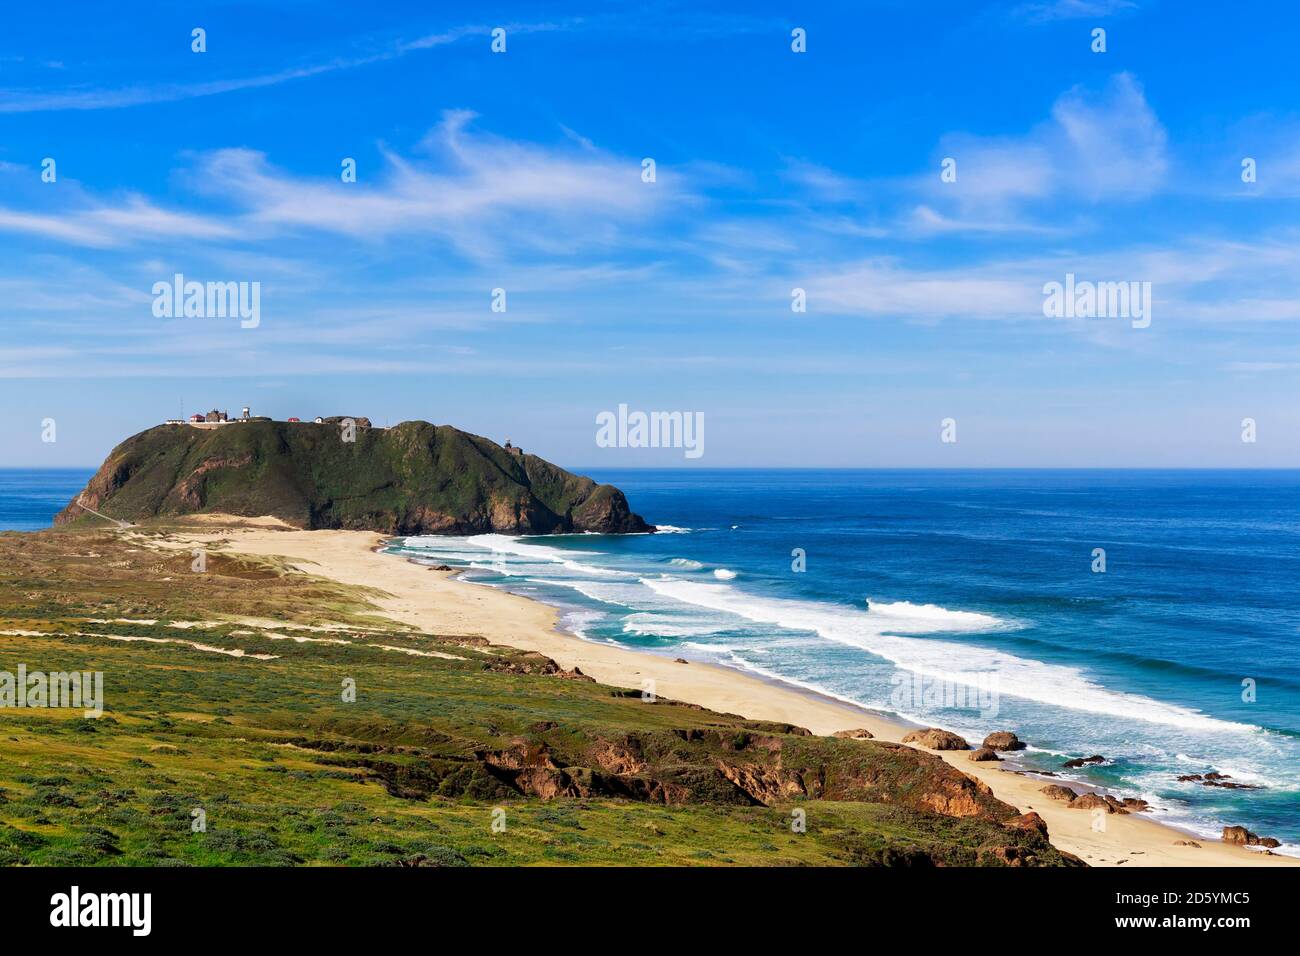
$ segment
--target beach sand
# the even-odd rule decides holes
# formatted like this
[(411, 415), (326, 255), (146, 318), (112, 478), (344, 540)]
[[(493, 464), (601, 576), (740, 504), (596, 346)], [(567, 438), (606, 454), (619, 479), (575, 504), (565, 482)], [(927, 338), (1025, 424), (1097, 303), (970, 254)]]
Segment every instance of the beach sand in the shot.
[[(670, 657), (587, 641), (557, 630), (558, 611), (546, 605), (493, 588), (455, 580), (456, 572), (438, 572), (395, 556), (377, 552), (385, 537), (366, 531), (289, 531), (276, 520), (209, 517), (208, 523), (226, 525), (221, 530), (174, 533), (168, 536), (176, 546), (225, 542), (230, 550), (251, 555), (284, 557), (291, 568), (346, 584), (365, 586), (385, 593), (372, 601), (386, 617), (429, 634), (481, 636), (494, 643), (540, 652), (567, 669), (577, 667), (603, 684), (640, 689), (651, 679), (656, 695), (750, 718), (791, 723), (821, 735), (862, 727), (881, 740), (898, 742), (910, 728), (869, 711), (790, 686), (757, 678), (732, 669), (698, 662), (679, 663)], [(996, 764), (970, 762), (967, 752), (946, 752), (938, 754), (959, 770), (988, 784), (999, 799), (1025, 812), (1034, 810), (1048, 823), (1051, 843), (1095, 866), (1298, 866), (1300, 859), (1276, 856), (1183, 833), (1141, 814), (1106, 815), (1104, 832), (1092, 830), (1092, 813), (1046, 799), (1038, 790), (1053, 781), (1017, 774)], [(1174, 841), (1195, 839), (1201, 847), (1177, 846)], [(989, 731), (1014, 728), (990, 726)]]

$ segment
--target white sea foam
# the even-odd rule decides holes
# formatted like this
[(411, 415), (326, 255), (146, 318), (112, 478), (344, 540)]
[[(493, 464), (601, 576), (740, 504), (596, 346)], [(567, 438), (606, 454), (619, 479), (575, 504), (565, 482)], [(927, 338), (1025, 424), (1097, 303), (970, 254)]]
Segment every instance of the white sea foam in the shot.
[(727, 628), (716, 620), (695, 616), (673, 615), (642, 612), (629, 615), (624, 619), (623, 632), (643, 636), (650, 636), (680, 638), (696, 637), (716, 633)]
[(693, 650), (716, 655), (729, 654), (733, 654), (736, 649), (733, 645), (723, 644), (703, 643), (691, 641), (684, 641), (681, 645), (683, 649)]
[(718, 568), (713, 571), (714, 577), (720, 580), (734, 580), (737, 576), (736, 572), (725, 568)]
[(670, 559), (669, 563), (674, 566), (687, 570), (701, 570), (705, 566), (700, 562), (695, 560), (677, 557)]
[(1216, 719), (1191, 709), (1101, 687), (1076, 668), (1034, 661), (992, 649), (935, 639), (898, 636), (994, 631), (1011, 625), (993, 616), (905, 602), (874, 603), (866, 610), (796, 600), (765, 598), (744, 592), (730, 585), (705, 584), (666, 576), (640, 579), (653, 591), (689, 604), (735, 615), (746, 620), (816, 633), (823, 638), (863, 649), (903, 669), (959, 684), (969, 683), (971, 673), (996, 673), (1000, 694), (1070, 709), (1115, 716), (1195, 730), (1226, 732), (1254, 732), (1251, 725)]
[[(600, 576), (629, 576), (623, 572), (573, 560), (572, 553), (553, 547), (525, 543), (505, 535), (495, 534), (473, 535), (465, 539), (466, 543), (501, 555), (524, 558), (534, 562), (553, 563), (575, 572)], [(584, 551), (583, 555), (595, 555), (601, 553)]]
[(588, 638), (588, 627), (598, 623), (606, 616), (602, 613), (597, 611), (583, 611), (579, 610), (566, 613), (561, 620), (562, 625), (568, 630), (577, 636), (586, 639)]
[[(937, 605), (873, 600), (866, 610), (815, 602), (761, 597), (722, 583), (706, 584), (671, 575), (644, 577), (576, 560), (572, 551), (522, 541), (503, 535), (489, 534), (459, 538), (407, 538), (406, 547), (429, 555), (466, 558), (471, 565), (505, 575), (526, 577), (533, 583), (567, 586), (595, 601), (627, 607), (639, 613), (664, 612), (655, 629), (635, 620), (625, 633), (671, 637), (697, 636), (736, 627), (736, 620), (705, 623), (698, 619), (678, 624), (683, 605), (712, 610), (746, 621), (817, 634), (824, 639), (863, 649), (903, 669), (959, 684), (968, 683), (973, 672), (996, 674), (1000, 694), (1073, 710), (1115, 716), (1198, 731), (1251, 732), (1259, 729), (1251, 725), (1213, 718), (1189, 708), (1102, 687), (1077, 668), (1027, 659), (997, 650), (933, 638), (925, 635), (988, 632), (1014, 626), (1011, 622), (976, 612), (951, 610)], [(713, 573), (722, 582), (735, 576), (730, 569), (718, 568)], [(575, 579), (551, 577), (560, 567), (579, 577)], [(583, 550), (582, 558), (600, 554)]]
[(657, 533), (666, 534), (680, 534), (691, 533), (694, 529), (664, 524), (656, 525)]

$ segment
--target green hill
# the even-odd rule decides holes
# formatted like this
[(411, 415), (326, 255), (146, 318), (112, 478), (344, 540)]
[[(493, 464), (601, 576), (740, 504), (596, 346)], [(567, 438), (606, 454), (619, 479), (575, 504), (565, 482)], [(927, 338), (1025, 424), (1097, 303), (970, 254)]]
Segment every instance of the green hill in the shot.
[(521, 453), (451, 427), (412, 420), (388, 429), (356, 427), (354, 441), (344, 441), (339, 425), (252, 420), (210, 429), (165, 424), (134, 435), (115, 448), (82, 493), (54, 519), (60, 525), (86, 518), (88, 508), (115, 519), (137, 521), (153, 517), (203, 513), (277, 517), (297, 527), (359, 529), (398, 534), (485, 533), (541, 534), (574, 532), (635, 533), (654, 529), (630, 510), (622, 491), (562, 469), (536, 456)]

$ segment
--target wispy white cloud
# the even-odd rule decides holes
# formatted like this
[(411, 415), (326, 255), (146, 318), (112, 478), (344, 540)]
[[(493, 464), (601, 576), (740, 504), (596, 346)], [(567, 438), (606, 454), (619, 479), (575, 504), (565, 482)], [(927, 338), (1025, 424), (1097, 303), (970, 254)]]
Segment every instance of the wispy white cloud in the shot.
[(23, 211), (0, 207), (0, 231), (25, 233), (75, 245), (104, 248), (120, 246), (141, 240), (163, 241), (180, 239), (203, 240), (233, 239), (244, 235), (237, 227), (216, 218), (164, 209), (137, 195), (131, 195), (118, 205), (98, 204), (61, 213)]
[(1012, 12), (1013, 16), (1033, 22), (1045, 22), (1084, 18), (1097, 18), (1136, 11), (1139, 5), (1133, 0), (1043, 0), (1043, 2), (1033, 2), (1021, 4), (1014, 8)]
[(925, 181), (932, 202), (956, 204), (968, 211), (1011, 210), (1048, 198), (1082, 200), (1135, 200), (1150, 196), (1166, 186), (1169, 167), (1166, 132), (1146, 100), (1142, 88), (1130, 73), (1114, 75), (1100, 92), (1076, 86), (1054, 102), (1050, 119), (1021, 136), (989, 138), (976, 135), (950, 134), (941, 141), (938, 156), (957, 160), (957, 180), (949, 183), (940, 182), (938, 162)]
[(444, 237), (463, 252), (483, 259), (509, 247), (527, 247), (557, 255), (618, 240), (621, 223), (643, 220), (688, 198), (688, 194), (670, 181), (643, 183), (639, 160), (612, 155), (592, 148), (554, 148), (469, 133), (473, 113), (450, 110), (420, 146), (432, 162), (385, 151), (386, 168), (376, 172), (360, 171), (357, 184), (303, 178), (275, 169), (264, 154), (246, 149), (225, 149), (202, 158), (196, 179), (207, 192), (240, 206), (242, 220), (264, 232), (311, 230), (373, 240), (397, 236), (426, 234)]
[[(397, 59), (412, 53), (452, 44), (473, 37), (480, 37), (487, 43), (493, 26), (479, 24), (462, 26), (410, 40), (400, 41), (376, 53), (358, 56), (328, 58), (316, 63), (258, 74), (194, 83), (148, 84), (143, 83), (113, 88), (72, 87), (54, 90), (0, 90), (0, 113), (102, 110), (171, 102), (273, 86), (288, 82)], [(553, 31), (571, 28), (581, 21), (572, 20), (560, 23), (515, 23), (503, 25), (510, 35)]]
[(57, 208), (29, 194), (25, 209), (0, 204), (0, 231), (18, 232), (75, 245), (106, 248), (151, 242), (240, 240), (245, 248), (295, 235), (325, 234), (374, 241), (409, 236), (432, 236), (449, 242), (461, 253), (477, 259), (492, 259), (513, 248), (559, 259), (595, 248), (648, 243), (650, 237), (629, 230), (662, 214), (673, 214), (698, 199), (671, 169), (661, 168), (658, 182), (642, 182), (640, 159), (617, 156), (590, 145), (549, 146), (470, 132), (473, 113), (451, 110), (409, 157), (384, 148), (381, 169), (361, 169), (356, 183), (343, 183), (337, 176), (312, 178), (277, 169), (265, 154), (240, 147), (200, 155), (186, 180), (223, 209), (219, 212), (166, 209), (136, 194), (114, 202), (89, 196), (78, 184), (61, 185)]

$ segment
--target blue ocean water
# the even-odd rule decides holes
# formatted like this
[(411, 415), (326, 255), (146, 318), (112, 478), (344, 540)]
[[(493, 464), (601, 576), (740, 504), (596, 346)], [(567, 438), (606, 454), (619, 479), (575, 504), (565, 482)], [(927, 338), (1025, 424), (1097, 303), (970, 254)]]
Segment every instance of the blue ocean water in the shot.
[(0, 531), (9, 530), (29, 531), (50, 527), (54, 516), (83, 488), (94, 474), (94, 469), (0, 469)]
[[(1151, 801), (1162, 820), (1214, 838), (1225, 823), (1244, 824), (1300, 853), (1300, 612), (1300, 471), (802, 471), (610, 470), (592, 474), (625, 490), (634, 509), (669, 532), (645, 536), (412, 538), (393, 550), (424, 560), (467, 567), (469, 577), (558, 605), (568, 628), (588, 638), (731, 666), (980, 739), (991, 730), (1012, 729), (1031, 744), (1024, 765), (1060, 772), (1065, 758), (1102, 754), (1107, 763), (1065, 775)], [(1259, 789), (1225, 789), (1175, 779), (1212, 770)], [(1093, 571), (1097, 548), (1105, 551), (1105, 572)], [(805, 571), (796, 571), (797, 548), (804, 553)]]
[[(1024, 765), (1059, 772), (1065, 758), (1103, 754), (1106, 764), (1063, 774), (1153, 802), (1161, 819), (1213, 839), (1227, 822), (1285, 841), (1284, 852), (1300, 853), (1300, 609), (1300, 471), (751, 471), (689, 470), (591, 471), (626, 491), (634, 509), (665, 530), (658, 535), (408, 538), (391, 550), (424, 561), (464, 566), (468, 577), (562, 607), (565, 627), (584, 637), (737, 668), (979, 739), (991, 730), (1012, 729), (1031, 744)], [(0, 471), (0, 529), (39, 529), (87, 482), (89, 471)], [(1224, 789), (1177, 781), (1177, 776), (1213, 770), (1260, 789)], [(1093, 571), (1097, 548), (1105, 550), (1105, 573)]]

